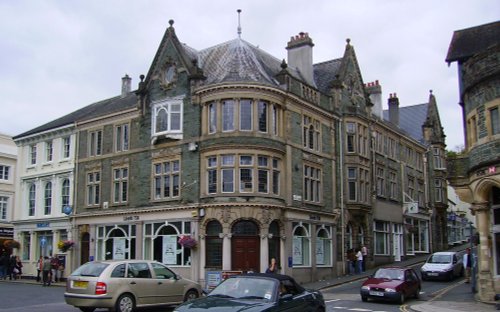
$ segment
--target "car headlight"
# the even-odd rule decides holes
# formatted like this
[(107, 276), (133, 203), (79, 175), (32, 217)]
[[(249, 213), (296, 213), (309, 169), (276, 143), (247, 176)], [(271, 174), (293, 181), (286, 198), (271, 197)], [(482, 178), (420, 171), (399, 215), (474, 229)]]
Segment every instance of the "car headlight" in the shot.
[(387, 288), (386, 287), (385, 292), (392, 293), (396, 292), (396, 290), (391, 288)]
[(370, 290), (370, 287), (368, 286), (362, 286), (361, 289), (364, 290)]

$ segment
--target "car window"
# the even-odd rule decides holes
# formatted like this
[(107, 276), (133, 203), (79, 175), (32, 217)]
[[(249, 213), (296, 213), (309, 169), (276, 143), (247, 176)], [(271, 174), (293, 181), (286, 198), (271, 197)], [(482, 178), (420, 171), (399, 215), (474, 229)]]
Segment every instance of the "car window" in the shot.
[(152, 268), (157, 279), (174, 279), (175, 277), (175, 273), (174, 273), (166, 267), (158, 263), (152, 263)]
[(116, 278), (121, 278), (125, 277), (125, 274), (126, 268), (125, 264), (120, 264), (114, 268), (111, 274), (111, 277)]
[(451, 263), (451, 256), (449, 255), (444, 255), (440, 254), (438, 255), (434, 254), (428, 259), (427, 263), (442, 264)]
[(374, 275), (374, 278), (378, 278), (396, 280), (404, 280), (405, 276), (404, 277), (404, 272), (398, 269), (378, 269)]
[(220, 296), (232, 298), (260, 299), (269, 300), (273, 300), (276, 287), (278, 287), (278, 282), (275, 280), (259, 278), (241, 278), (237, 277), (235, 278), (228, 278), (220, 284), (213, 290), (210, 292), (209, 296)]
[(282, 280), (281, 282), (286, 291), (286, 293), (294, 295), (294, 296), (299, 294), (303, 292), (302, 288), (298, 287), (293, 281), (289, 280)]
[(147, 263), (129, 263), (128, 266), (127, 277), (132, 278), (151, 278), (151, 273), (149, 269), (149, 267)]
[(88, 262), (76, 269), (71, 275), (72, 276), (87, 276), (96, 277), (100, 276), (100, 275), (109, 264), (105, 263)]

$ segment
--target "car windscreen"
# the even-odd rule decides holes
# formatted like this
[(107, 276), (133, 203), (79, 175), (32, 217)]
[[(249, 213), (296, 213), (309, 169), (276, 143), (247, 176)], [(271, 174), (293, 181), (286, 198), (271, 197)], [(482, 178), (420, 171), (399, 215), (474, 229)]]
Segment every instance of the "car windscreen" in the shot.
[(72, 276), (85, 276), (98, 277), (109, 264), (105, 263), (101, 263), (89, 262), (85, 264), (76, 269), (71, 275)]
[(402, 270), (392, 269), (380, 269), (375, 272), (375, 273), (373, 277), (376, 278), (386, 279), (397, 280), (404, 280), (404, 273)]
[(275, 280), (262, 278), (229, 278), (224, 281), (213, 290), (210, 292), (209, 296), (214, 296), (224, 298), (253, 299), (259, 299), (272, 300), (274, 296), (278, 281)]
[(437, 255), (435, 254), (430, 257), (427, 262), (429, 263), (440, 264), (444, 264), (451, 263), (451, 259), (452, 259), (451, 255)]

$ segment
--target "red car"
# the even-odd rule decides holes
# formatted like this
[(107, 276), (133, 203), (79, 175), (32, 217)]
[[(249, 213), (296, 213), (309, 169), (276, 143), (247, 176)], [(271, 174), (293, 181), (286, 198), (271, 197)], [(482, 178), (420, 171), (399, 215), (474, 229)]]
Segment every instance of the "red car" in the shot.
[(373, 299), (395, 301), (401, 304), (403, 304), (406, 298), (412, 296), (419, 299), (421, 288), (421, 280), (412, 268), (398, 267), (386, 267), (384, 268), (380, 268), (370, 277), (364, 282), (360, 290), (361, 300), (366, 302), (369, 298)]

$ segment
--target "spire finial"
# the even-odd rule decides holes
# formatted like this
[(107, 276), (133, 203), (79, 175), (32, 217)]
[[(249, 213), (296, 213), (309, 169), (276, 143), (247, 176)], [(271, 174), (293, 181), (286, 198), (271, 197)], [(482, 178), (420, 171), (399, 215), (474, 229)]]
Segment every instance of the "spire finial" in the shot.
[(240, 20), (240, 14), (242, 10), (240, 9), (237, 10), (238, 16), (238, 26), (237, 28), (238, 38), (241, 38), (241, 32), (242, 32)]

